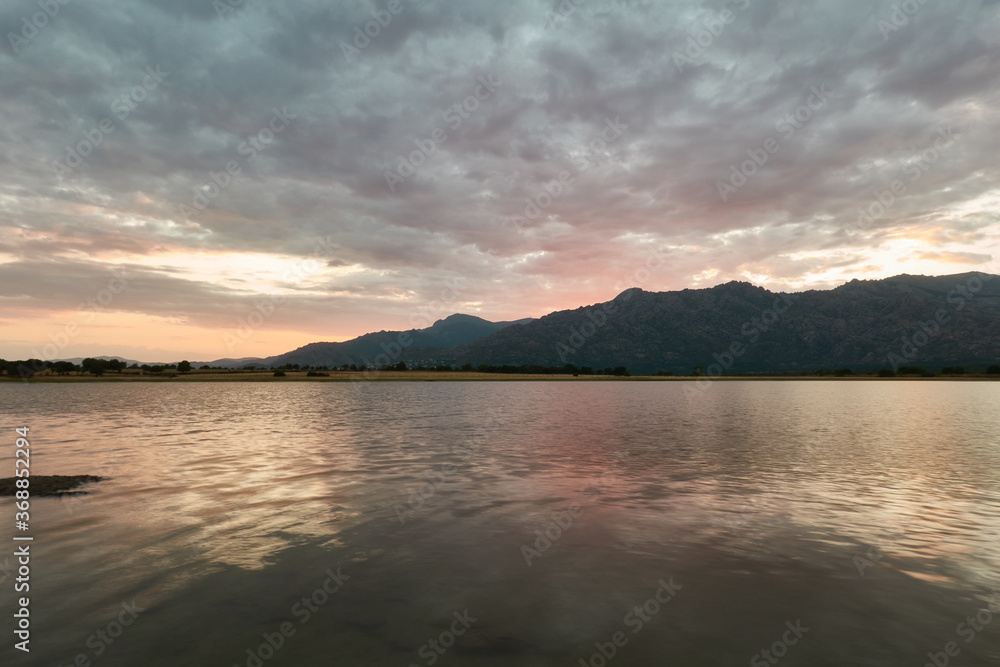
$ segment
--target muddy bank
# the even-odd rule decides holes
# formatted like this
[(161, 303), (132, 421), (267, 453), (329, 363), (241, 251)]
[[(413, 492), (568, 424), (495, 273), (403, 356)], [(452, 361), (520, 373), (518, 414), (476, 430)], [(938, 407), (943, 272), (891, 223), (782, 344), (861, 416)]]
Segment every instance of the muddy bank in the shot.
[[(101, 481), (105, 478), (92, 475), (71, 475), (69, 476), (31, 476), (28, 490), (31, 496), (50, 496), (73, 495), (88, 492), (75, 490), (78, 487), (88, 483)], [(18, 489), (16, 483), (17, 478), (5, 478), (0, 480), (0, 496), (13, 496)]]

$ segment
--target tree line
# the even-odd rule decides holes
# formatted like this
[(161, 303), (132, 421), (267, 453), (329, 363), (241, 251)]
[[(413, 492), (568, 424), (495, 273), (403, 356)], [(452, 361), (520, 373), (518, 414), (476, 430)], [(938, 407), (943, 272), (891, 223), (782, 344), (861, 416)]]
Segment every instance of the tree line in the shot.
[[(173, 373), (188, 373), (194, 370), (192, 364), (185, 360), (175, 364), (151, 365), (134, 363), (130, 366), (118, 359), (85, 358), (78, 364), (68, 361), (54, 361), (31, 359), (11, 361), (0, 358), (0, 375), (26, 379), (42, 372), (62, 376), (70, 374), (100, 376), (107, 374), (121, 374), (126, 370), (137, 370), (152, 374)], [(571, 364), (559, 366), (525, 365), (475, 365), (467, 363), (460, 367), (444, 364), (433, 365), (417, 364), (410, 366), (401, 361), (395, 364), (381, 366), (380, 371), (424, 371), (451, 372), (455, 371), (503, 374), (564, 375), (581, 376), (598, 375), (628, 377), (633, 374), (624, 366), (610, 367), (602, 369)], [(324, 371), (365, 371), (367, 366), (354, 364), (330, 365), (285, 364), (268, 368), (251, 365), (244, 366), (241, 370), (306, 371), (313, 373)], [(897, 369), (880, 369), (875, 373), (880, 377), (900, 377), (913, 376), (932, 377), (937, 374), (928, 368), (917, 366), (901, 366)], [(801, 375), (831, 376), (842, 377), (856, 375), (850, 368), (828, 370), (821, 369), (812, 373), (797, 373)], [(982, 371), (968, 370), (962, 366), (945, 366), (938, 369), (941, 375), (958, 375), (975, 374)], [(984, 372), (988, 375), (1000, 375), (1000, 364), (992, 364)], [(705, 374), (705, 368), (697, 365), (690, 374), (697, 377)], [(231, 369), (210, 366), (206, 364), (199, 369), (235, 372)], [(673, 376), (673, 372), (664, 370), (654, 374), (658, 376)]]
[(0, 358), (0, 373), (12, 377), (19, 377), (26, 379), (44, 371), (60, 376), (67, 376), (71, 374), (101, 376), (107, 373), (116, 373), (120, 375), (127, 369), (136, 369), (148, 372), (157, 373), (168, 371), (188, 372), (192, 370), (191, 364), (187, 361), (183, 361), (176, 364), (154, 365), (134, 363), (130, 366), (118, 359), (107, 359), (85, 358), (79, 364), (69, 361), (56, 361), (33, 359), (10, 361)]

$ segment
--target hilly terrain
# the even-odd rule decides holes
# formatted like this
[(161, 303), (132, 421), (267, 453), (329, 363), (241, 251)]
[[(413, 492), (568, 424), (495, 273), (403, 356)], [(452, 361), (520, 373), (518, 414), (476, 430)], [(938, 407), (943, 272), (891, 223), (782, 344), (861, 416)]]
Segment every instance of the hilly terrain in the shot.
[(268, 358), (222, 359), (205, 363), (220, 367), (343, 366), (373, 367), (404, 362), (409, 366), (573, 366), (600, 369), (623, 367), (638, 375), (666, 371), (685, 375), (700, 367), (708, 372), (746, 373), (811, 371), (848, 368), (862, 372), (904, 366), (954, 366), (983, 367), (1000, 363), (1000, 277), (978, 272), (936, 277), (905, 275), (879, 280), (854, 280), (833, 289), (788, 293), (775, 292), (737, 280), (710, 288), (662, 292), (628, 289), (610, 301), (513, 322), (492, 322), (470, 315), (454, 314), (424, 329), (373, 332), (343, 343), (319, 342)]
[(376, 364), (375, 359), (402, 344), (406, 356), (390, 356), (393, 363), (401, 359), (436, 359), (439, 351), (477, 340), (499, 331), (511, 325), (531, 322), (530, 318), (513, 322), (492, 322), (471, 315), (455, 314), (436, 322), (428, 328), (403, 331), (382, 331), (367, 334), (345, 342), (316, 342), (280, 355), (264, 358), (222, 359), (207, 363), (213, 366), (234, 367), (253, 365), (264, 367), (276, 367), (292, 364), (303, 366), (337, 366), (354, 364), (361, 366)]
[(634, 373), (653, 373), (662, 370), (689, 374), (694, 367), (716, 364), (729, 372), (800, 371), (828, 368), (877, 369), (901, 365), (988, 364), (1000, 362), (1000, 276), (976, 273), (937, 277), (903, 275), (882, 280), (855, 280), (831, 290), (781, 294), (743, 282), (732, 282), (711, 288), (654, 293), (632, 288), (606, 303), (553, 313), (527, 324), (505, 328), (489, 336), (454, 348), (448, 362), (493, 365), (573, 365), (597, 368), (624, 366)]

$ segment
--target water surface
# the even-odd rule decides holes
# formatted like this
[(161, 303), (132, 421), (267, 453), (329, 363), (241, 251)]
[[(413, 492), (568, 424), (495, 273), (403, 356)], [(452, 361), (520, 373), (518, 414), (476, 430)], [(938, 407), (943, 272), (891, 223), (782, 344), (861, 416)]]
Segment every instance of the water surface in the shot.
[[(601, 646), (616, 665), (769, 665), (761, 650), (783, 665), (922, 665), (954, 641), (956, 665), (1000, 665), (1000, 596), (1000, 502), (1000, 384), (960, 382), (719, 382), (692, 396), (683, 382), (451, 382), (447, 383), (292, 383), (0, 385), (0, 412), (5, 433), (0, 466), (13, 471), (14, 427), (30, 426), (33, 474), (96, 474), (108, 477), (85, 496), (32, 501), (32, 652), (28, 657), (4, 645), (4, 665), (69, 665), (81, 653), (94, 665), (430, 665), (601, 665)], [(1, 614), (11, 619), (10, 577), (3, 573)], [(11, 545), (13, 501), (2, 499), (5, 536)], [(114, 624), (132, 602), (140, 611), (123, 630)], [(667, 603), (653, 602), (665, 583), (676, 593)], [(281, 647), (259, 650), (267, 635)]]

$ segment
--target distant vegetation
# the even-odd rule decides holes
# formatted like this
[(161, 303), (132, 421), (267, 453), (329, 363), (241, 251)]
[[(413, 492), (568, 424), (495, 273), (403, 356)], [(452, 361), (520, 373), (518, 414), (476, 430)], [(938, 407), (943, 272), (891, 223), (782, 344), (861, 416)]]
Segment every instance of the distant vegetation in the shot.
[[(820, 376), (826, 376), (831, 375), (836, 377), (840, 377), (853, 376), (854, 372), (848, 368), (840, 368), (842, 369), (830, 370), (820, 370), (816, 371), (815, 375)], [(881, 376), (881, 370), (880, 373)]]
[(467, 372), (511, 374), (558, 375), (597, 375), (632, 376), (624, 366), (596, 370), (588, 366), (578, 367), (572, 364), (557, 366), (525, 365), (504, 365), (498, 366), (465, 364), (458, 368), (444, 364), (431, 366), (419, 364), (415, 364), (411, 367), (404, 362), (393, 364), (386, 364), (374, 369), (352, 364), (345, 364), (330, 368), (326, 366), (301, 366), (297, 364), (287, 364), (276, 368), (285, 371), (293, 371), (308, 370), (307, 377), (327, 376), (327, 373), (319, 372), (328, 370), (345, 372), (349, 371), (360, 372), (368, 370), (377, 370), (383, 372), (402, 372), (406, 371), (429, 372)]
[(143, 373), (160, 374), (170, 371), (185, 373), (193, 371), (190, 362), (184, 361), (177, 364), (160, 365), (136, 364), (129, 366), (123, 361), (115, 359), (84, 358), (79, 365), (69, 361), (45, 361), (37, 359), (10, 361), (0, 359), (0, 375), (6, 374), (11, 377), (29, 378), (37, 374), (64, 376), (75, 375), (87, 375), (99, 377), (109, 374), (123, 375), (126, 370)]
[(624, 377), (630, 377), (631, 373), (623, 366), (595, 370), (588, 366), (578, 367), (572, 364), (566, 364), (561, 366), (520, 365), (521, 366), (507, 365), (496, 366), (480, 365), (475, 368), (475, 372), (486, 373), (516, 374), (553, 375), (563, 374), (576, 376), (583, 375), (604, 375)]
[[(174, 378), (180, 375), (196, 376), (201, 375), (269, 373), (279, 378), (295, 373), (311, 378), (330, 377), (331, 372), (430, 372), (437, 373), (456, 372), (519, 375), (554, 375), (632, 377), (633, 373), (625, 366), (598, 368), (569, 364), (548, 366), (527, 364), (481, 365), (464, 364), (458, 368), (444, 363), (432, 366), (417, 364), (410, 367), (404, 362), (383, 365), (378, 369), (354, 364), (344, 364), (337, 366), (287, 364), (269, 368), (248, 365), (240, 369), (213, 367), (206, 364), (196, 369), (186, 360), (177, 364), (151, 365), (147, 364), (126, 366), (125, 361), (85, 358), (78, 364), (67, 361), (45, 361), (34, 359), (15, 361), (0, 360), (0, 376), (15, 377), (26, 379), (35, 376), (59, 377), (148, 376), (159, 378)], [(861, 370), (842, 368), (800, 372), (783, 371), (710, 374), (701, 366), (696, 366), (687, 374), (664, 370), (648, 374), (657, 377), (749, 377), (772, 376), (797, 377), (915, 377), (1000, 375), (1000, 364), (993, 364), (984, 369), (961, 366), (943, 366), (935, 371), (921, 366), (901, 366), (897, 369)]]

